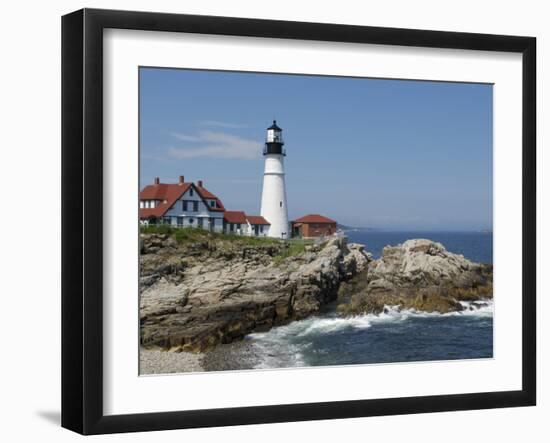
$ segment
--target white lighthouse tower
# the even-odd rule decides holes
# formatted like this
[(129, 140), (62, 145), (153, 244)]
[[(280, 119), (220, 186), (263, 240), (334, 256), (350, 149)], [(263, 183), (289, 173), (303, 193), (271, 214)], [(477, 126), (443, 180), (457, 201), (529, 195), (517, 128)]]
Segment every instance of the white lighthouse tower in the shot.
[(267, 134), (266, 141), (263, 153), (265, 157), (265, 164), (261, 208), (261, 215), (271, 224), (267, 236), (277, 238), (290, 238), (285, 183), (284, 158), (286, 155), (283, 145), (282, 130), (274, 120), (272, 125), (267, 130)]

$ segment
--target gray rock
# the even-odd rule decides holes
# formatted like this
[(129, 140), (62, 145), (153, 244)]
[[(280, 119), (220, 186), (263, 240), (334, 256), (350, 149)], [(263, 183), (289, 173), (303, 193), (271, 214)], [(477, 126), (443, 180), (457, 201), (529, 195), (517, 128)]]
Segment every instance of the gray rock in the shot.
[(414, 239), (407, 241), (400, 245), (392, 247), (388, 246), (383, 249), (383, 253), (380, 259), (373, 262), (370, 271), (371, 282), (368, 287), (372, 289), (389, 289), (393, 288), (400, 289), (411, 287), (417, 288), (422, 287), (438, 286), (449, 284), (460, 287), (467, 287), (483, 281), (480, 273), (481, 265), (467, 260), (464, 256), (452, 253), (446, 250), (442, 244), (426, 239)]
[(161, 248), (156, 254), (142, 254), (140, 264), (142, 282), (140, 300), (141, 342), (143, 346), (197, 352), (207, 350), (220, 343), (228, 343), (242, 338), (252, 331), (263, 330), (314, 314), (325, 304), (335, 299), (341, 282), (366, 269), (370, 260), (360, 245), (348, 245), (345, 238), (332, 238), (323, 247), (313, 246), (303, 253), (276, 263), (273, 259), (287, 247), (286, 243), (252, 246), (218, 240), (210, 244), (175, 247), (168, 239), (152, 236), (143, 238), (146, 252), (153, 247)]
[(340, 288), (339, 299), (341, 303), (338, 307), (339, 312), (350, 315), (368, 312), (380, 313), (386, 305), (393, 305), (425, 311), (449, 312), (463, 310), (460, 300), (475, 300), (492, 297), (492, 266), (475, 263), (466, 259), (461, 255), (448, 252), (442, 244), (426, 239), (413, 239), (396, 246), (386, 246), (380, 259), (370, 262), (367, 272), (362, 272)]

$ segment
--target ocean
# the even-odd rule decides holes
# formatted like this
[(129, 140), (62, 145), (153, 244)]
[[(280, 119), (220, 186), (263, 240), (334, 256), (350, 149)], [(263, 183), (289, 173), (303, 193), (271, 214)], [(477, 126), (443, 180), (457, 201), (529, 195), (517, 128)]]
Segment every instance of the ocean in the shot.
[[(328, 306), (322, 314), (272, 329), (268, 332), (250, 334), (245, 339), (246, 346), (241, 348), (249, 355), (241, 355), (239, 366), (225, 369), (274, 368), (421, 361), (493, 358), (493, 301), (480, 303), (464, 303), (465, 311), (447, 314), (427, 313), (389, 308), (385, 313), (378, 315), (369, 314), (342, 319), (335, 314), (335, 306)], [(426, 238), (440, 242), (451, 252), (462, 254), (467, 258), (477, 262), (492, 263), (492, 233), (478, 232), (407, 232), (351, 231), (346, 233), (350, 242), (363, 243), (376, 259), (380, 257), (384, 246), (397, 244), (411, 238)]]
[(436, 241), (442, 243), (448, 251), (463, 255), (470, 260), (482, 263), (492, 264), (493, 260), (493, 236), (492, 232), (454, 232), (434, 231), (430, 232), (422, 231), (403, 231), (395, 232), (354, 230), (345, 232), (350, 242), (360, 243), (365, 245), (365, 249), (373, 254), (375, 258), (379, 258), (382, 252), (383, 247), (389, 245), (397, 245), (409, 239), (424, 238)]

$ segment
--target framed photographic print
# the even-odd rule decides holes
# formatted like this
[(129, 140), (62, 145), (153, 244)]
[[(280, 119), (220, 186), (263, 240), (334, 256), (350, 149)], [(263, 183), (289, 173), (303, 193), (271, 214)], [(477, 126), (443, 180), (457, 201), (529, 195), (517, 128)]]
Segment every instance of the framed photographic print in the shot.
[(84, 434), (93, 434), (535, 405), (536, 399), (536, 294), (535, 77), (536, 43), (535, 38), (217, 17), (84, 9), (62, 17), (63, 193), (62, 426)]

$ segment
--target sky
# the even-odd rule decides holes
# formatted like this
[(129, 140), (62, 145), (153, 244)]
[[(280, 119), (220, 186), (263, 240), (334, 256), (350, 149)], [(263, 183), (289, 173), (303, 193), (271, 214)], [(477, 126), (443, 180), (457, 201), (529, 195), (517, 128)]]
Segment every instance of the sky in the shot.
[(267, 128), (275, 118), (283, 131), (287, 155), (285, 159), (287, 200), (290, 220), (311, 213), (321, 213), (345, 225), (392, 230), (471, 230), (492, 229), (492, 194), (493, 96), (492, 85), (400, 80), (147, 68), (140, 68), (140, 179), (142, 188), (158, 176), (163, 183), (176, 182), (180, 174), (188, 181), (203, 180), (206, 188), (218, 196), (228, 210), (242, 210), (251, 215), (259, 214), (264, 160), (262, 153)]

